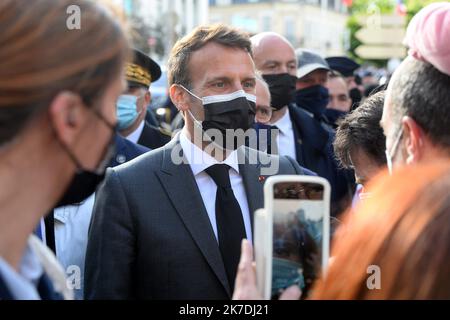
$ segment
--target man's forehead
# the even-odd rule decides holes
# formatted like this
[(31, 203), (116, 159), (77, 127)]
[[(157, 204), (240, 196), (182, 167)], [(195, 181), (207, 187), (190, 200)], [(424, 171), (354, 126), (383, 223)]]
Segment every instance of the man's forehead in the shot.
[(223, 77), (231, 77), (237, 74), (244, 77), (255, 77), (255, 66), (253, 60), (248, 52), (244, 49), (227, 47), (219, 44), (211, 43), (201, 49), (194, 52), (191, 57), (189, 64), (189, 69), (194, 79), (197, 76), (210, 78)]
[(330, 78), (329, 77), (327, 86), (332, 89), (332, 90), (346, 93), (348, 92), (348, 88), (346, 83), (344, 79), (340, 77), (333, 77), (335, 78)]

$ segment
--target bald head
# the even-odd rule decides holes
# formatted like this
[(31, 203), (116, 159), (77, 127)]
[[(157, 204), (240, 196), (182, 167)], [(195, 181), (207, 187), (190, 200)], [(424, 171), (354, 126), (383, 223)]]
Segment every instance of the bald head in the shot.
[(268, 47), (266, 46), (280, 45), (284, 45), (289, 47), (295, 54), (295, 50), (292, 45), (286, 38), (279, 34), (274, 32), (263, 32), (257, 34), (252, 37), (251, 36), (252, 49), (255, 50), (265, 50), (263, 49)]
[(256, 67), (263, 75), (288, 73), (294, 76), (296, 75), (297, 64), (295, 50), (286, 38), (274, 32), (264, 32), (256, 35), (251, 38), (253, 54)]
[(268, 84), (265, 81), (261, 76), (257, 75), (256, 80), (256, 111), (257, 109), (255, 120), (260, 123), (266, 123), (270, 121), (271, 116), (272, 112), (271, 107), (271, 97)]

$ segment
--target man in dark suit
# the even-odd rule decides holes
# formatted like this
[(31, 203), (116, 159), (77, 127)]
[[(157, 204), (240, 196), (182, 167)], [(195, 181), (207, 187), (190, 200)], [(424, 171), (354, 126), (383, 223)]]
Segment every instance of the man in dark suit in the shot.
[(118, 128), (121, 135), (131, 141), (151, 149), (159, 148), (171, 140), (171, 133), (157, 125), (156, 118), (154, 123), (147, 120), (154, 118), (151, 113), (147, 108), (150, 104), (151, 100), (151, 94), (149, 90), (151, 83), (157, 81), (161, 76), (161, 70), (158, 64), (145, 54), (138, 50), (134, 50), (134, 59), (132, 63), (128, 63), (126, 69), (126, 77), (128, 86), (128, 90), (118, 98), (117, 106), (118, 110), (117, 114), (118, 122)]
[(263, 186), (266, 176), (277, 174), (302, 174), (303, 170), (293, 159), (269, 155), (243, 146), (243, 141), (229, 145), (219, 141), (219, 135), (213, 135), (214, 130), (220, 133), (227, 130), (237, 132), (249, 129), (254, 121), (256, 75), (248, 36), (226, 26), (198, 27), (174, 46), (169, 63), (170, 96), (185, 118), (185, 127), (170, 143), (122, 166), (109, 170), (104, 184), (97, 196), (87, 250), (85, 276), (85, 298), (93, 299), (230, 299), (233, 291), (242, 238), (252, 239), (253, 212), (263, 206)]
[(333, 153), (332, 144), (334, 137), (332, 130), (323, 125), (304, 109), (294, 104), (297, 78), (297, 69), (298, 63), (294, 48), (285, 38), (278, 34), (271, 32), (264, 32), (251, 37), (256, 67), (261, 73), (264, 79), (268, 83), (271, 94), (271, 105), (274, 110), (269, 124), (256, 124), (257, 129), (279, 129), (277, 141), (271, 141), (270, 135), (267, 140), (269, 152), (292, 157), (302, 166), (327, 179), (332, 187), (332, 215), (338, 214), (344, 207), (341, 202), (345, 203), (351, 201), (352, 192), (349, 188), (347, 177), (338, 167)]

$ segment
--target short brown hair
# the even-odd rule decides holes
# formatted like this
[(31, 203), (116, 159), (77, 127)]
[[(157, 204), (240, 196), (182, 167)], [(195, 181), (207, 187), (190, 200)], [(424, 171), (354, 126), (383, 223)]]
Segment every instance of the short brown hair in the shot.
[(168, 66), (168, 77), (169, 85), (176, 84), (182, 85), (191, 90), (191, 81), (189, 69), (189, 63), (191, 54), (196, 51), (199, 50), (209, 43), (213, 42), (227, 47), (243, 49), (252, 55), (251, 43), (250, 40), (249, 35), (237, 29), (221, 24), (216, 24), (214, 25), (197, 27), (188, 35), (179, 40), (172, 49), (169, 59)]
[(333, 144), (335, 155), (343, 168), (352, 168), (352, 163), (350, 155), (353, 151), (360, 149), (371, 159), (381, 166), (386, 165), (385, 144), (386, 138), (380, 125), (385, 97), (385, 91), (381, 91), (369, 97), (356, 109), (338, 121), (338, 127), (336, 131), (335, 140)]

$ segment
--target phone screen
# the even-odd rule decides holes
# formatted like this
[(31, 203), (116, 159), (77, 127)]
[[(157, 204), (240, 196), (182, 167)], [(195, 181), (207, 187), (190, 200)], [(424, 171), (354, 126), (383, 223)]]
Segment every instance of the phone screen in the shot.
[(302, 291), (302, 298), (306, 298), (322, 264), (322, 252), (323, 226), (325, 205), (323, 185), (315, 183), (295, 182), (283, 182), (274, 184), (273, 221), (273, 248), (272, 271), (272, 288), (271, 295), (273, 299), (277, 299), (283, 290), (293, 285), (298, 285)]

